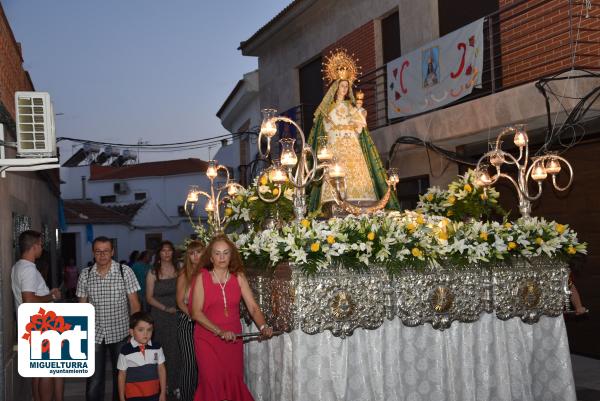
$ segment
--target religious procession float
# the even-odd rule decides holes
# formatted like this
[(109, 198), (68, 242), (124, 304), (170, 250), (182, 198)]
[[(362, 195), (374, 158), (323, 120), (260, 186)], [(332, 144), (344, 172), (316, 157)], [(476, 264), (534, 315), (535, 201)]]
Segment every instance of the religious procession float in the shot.
[[(347, 52), (335, 51), (324, 64), (330, 87), (315, 113), (314, 124), (307, 141), (295, 121), (266, 109), (259, 137), (260, 153), (271, 163), (247, 189), (229, 180), (227, 169), (211, 161), (207, 172), (212, 188), (206, 193), (195, 187), (189, 191), (185, 210), (204, 206), (209, 216), (209, 229), (197, 224), (198, 237), (208, 239), (215, 231), (225, 231), (241, 250), (256, 298), (278, 336), (267, 342), (249, 342), (246, 346), (246, 380), (253, 393), (263, 400), (345, 399), (386, 400), (574, 399), (574, 388), (563, 316), (570, 303), (569, 260), (587, 249), (569, 225), (530, 216), (531, 203), (541, 197), (544, 181), (550, 180), (556, 190), (565, 190), (571, 185), (573, 172), (567, 160), (553, 153), (530, 158), (527, 133), (522, 125), (505, 129), (475, 167), (442, 189), (434, 187), (421, 196), (416, 210), (401, 211), (394, 192), (399, 179), (396, 169), (385, 170), (368, 132), (362, 93), (351, 90), (359, 71)], [(520, 219), (510, 222), (499, 205), (499, 194), (492, 186), (501, 179), (514, 185), (519, 199)], [(297, 138), (281, 138), (278, 159), (272, 158), (272, 143), (282, 124), (292, 124)], [(511, 140), (519, 151), (517, 156), (502, 149), (502, 140)], [(220, 188), (215, 183), (221, 169), (227, 178)], [(506, 165), (512, 165), (512, 174), (506, 173)]]

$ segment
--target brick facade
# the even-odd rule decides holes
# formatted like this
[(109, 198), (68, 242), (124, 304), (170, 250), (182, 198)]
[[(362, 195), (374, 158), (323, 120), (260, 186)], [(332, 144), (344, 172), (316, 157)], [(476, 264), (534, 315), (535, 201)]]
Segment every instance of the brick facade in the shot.
[[(323, 60), (334, 50), (338, 48), (344, 48), (358, 60), (358, 64), (361, 68), (361, 74), (372, 72), (376, 67), (375, 22), (372, 20), (361, 26), (324, 49), (322, 53)], [(354, 85), (359, 87), (365, 94), (365, 102), (364, 107), (367, 111), (367, 120), (369, 127), (374, 126), (375, 112), (375, 105), (373, 101), (375, 98), (374, 88), (370, 87), (360, 87), (360, 83)]]
[(501, 11), (493, 23), (499, 23), (501, 50), (501, 57), (495, 60), (501, 60), (502, 82), (503, 86), (513, 86), (569, 69), (574, 63), (575, 67), (595, 69), (600, 68), (599, 58), (600, 52), (600, 32), (594, 32), (600, 29), (600, 8), (595, 3), (590, 10), (585, 10), (585, 2), (581, 1), (570, 2), (566, 0), (532, 0), (511, 8), (518, 0), (500, 0), (500, 10), (509, 6), (507, 11)]
[(15, 91), (29, 91), (34, 90), (28, 72), (24, 70), (22, 65), (23, 61), (20, 46), (15, 39), (2, 7), (0, 5), (0, 102), (6, 109), (14, 120), (15, 116), (14, 95)]

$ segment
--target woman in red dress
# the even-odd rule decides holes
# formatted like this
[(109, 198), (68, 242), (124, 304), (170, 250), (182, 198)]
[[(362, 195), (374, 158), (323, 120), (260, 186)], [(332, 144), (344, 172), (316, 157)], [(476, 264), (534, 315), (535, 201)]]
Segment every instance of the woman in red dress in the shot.
[(235, 337), (242, 329), (240, 320), (239, 303), (242, 297), (250, 314), (263, 336), (270, 339), (273, 330), (267, 325), (264, 317), (254, 298), (243, 271), (243, 266), (240, 255), (235, 245), (224, 234), (214, 238), (207, 246), (200, 261), (201, 273), (197, 275), (191, 285), (189, 305), (192, 305), (192, 316), (196, 323), (194, 330), (194, 342), (198, 371), (198, 385), (193, 401), (253, 401), (253, 398), (243, 380), (243, 340)]

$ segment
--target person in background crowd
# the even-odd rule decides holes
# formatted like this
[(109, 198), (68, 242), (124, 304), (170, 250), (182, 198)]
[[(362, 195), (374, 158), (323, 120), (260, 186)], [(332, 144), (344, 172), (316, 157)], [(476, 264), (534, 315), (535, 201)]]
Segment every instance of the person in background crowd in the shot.
[(176, 310), (176, 288), (178, 271), (173, 259), (175, 249), (171, 241), (163, 241), (158, 250), (153, 268), (146, 276), (146, 299), (151, 309), (151, 313), (154, 319), (154, 339), (162, 344), (166, 359), (167, 377), (167, 388), (168, 394), (179, 394), (180, 358), (176, 333), (177, 321)]
[(178, 309), (177, 316), (178, 320), (177, 329), (177, 340), (182, 363), (181, 368), (182, 372), (179, 385), (182, 401), (192, 401), (197, 385), (197, 380), (198, 376), (194, 348), (194, 342), (193, 337), (194, 323), (191, 317), (191, 312), (188, 304), (190, 288), (190, 284), (198, 273), (200, 268), (200, 258), (204, 248), (202, 243), (198, 241), (191, 241), (188, 245), (185, 254), (183, 266), (178, 275), (177, 282), (177, 303)]
[(67, 299), (72, 299), (76, 297), (76, 292), (77, 282), (79, 274), (79, 270), (75, 263), (75, 259), (70, 258), (64, 269), (64, 274), (63, 279), (66, 292), (65, 297)]
[(127, 265), (131, 267), (134, 263), (138, 260), (140, 252), (137, 250), (135, 250), (130, 253), (128, 263), (127, 261)]
[(110, 357), (113, 373), (113, 400), (118, 400), (117, 358), (129, 330), (129, 315), (139, 311), (140, 307), (137, 293), (140, 289), (139, 285), (132, 270), (127, 266), (116, 262), (112, 259), (114, 252), (111, 240), (106, 237), (97, 237), (92, 244), (92, 249), (96, 262), (92, 267), (84, 269), (79, 277), (76, 295), (82, 303), (91, 303), (95, 308), (95, 370), (93, 375), (86, 379), (86, 401), (104, 401), (106, 358), (108, 352)]
[(580, 294), (575, 285), (574, 280), (574, 276), (580, 273), (585, 265), (587, 257), (584, 255), (579, 254), (574, 256), (570, 258), (569, 263), (570, 272), (568, 282), (569, 289), (571, 292), (570, 300), (573, 305), (575, 314), (577, 316), (585, 314), (590, 311), (583, 305)]
[(139, 283), (141, 288), (139, 295), (141, 300), (142, 306), (142, 310), (147, 311), (146, 292), (146, 277), (148, 273), (152, 267), (150, 263), (151, 259), (151, 251), (147, 250), (143, 250), (140, 254), (137, 261), (132, 265), (130, 266), (134, 272)]
[(200, 260), (201, 271), (192, 282), (188, 305), (192, 305), (192, 317), (197, 323), (194, 329), (194, 341), (198, 371), (198, 386), (194, 397), (195, 401), (207, 401), (228, 400), (245, 401), (254, 400), (244, 382), (243, 349), (243, 341), (235, 336), (242, 331), (240, 319), (239, 305), (242, 297), (250, 315), (259, 329), (263, 337), (270, 338), (273, 333), (254, 298), (252, 291), (244, 274), (242, 261), (238, 250), (226, 235), (217, 235), (207, 246)]
[[(45, 281), (34, 263), (36, 259), (40, 257), (42, 253), (42, 246), (41, 233), (31, 230), (27, 230), (20, 234), (18, 241), (19, 249), (21, 253), (21, 258), (13, 265), (11, 273), (11, 284), (14, 298), (15, 306), (17, 310), (22, 303), (39, 303), (52, 302), (61, 298), (61, 293), (58, 288), (48, 289)], [(63, 401), (64, 378), (54, 377), (44, 377), (42, 378), (33, 378), (32, 385), (33, 400), (36, 401)]]
[(118, 377), (119, 401), (134, 400), (149, 400), (166, 401), (166, 378), (165, 357), (160, 344), (151, 341), (154, 322), (151, 315), (145, 312), (136, 312), (131, 316), (129, 330), (131, 338), (121, 349), (117, 365), (119, 372)]

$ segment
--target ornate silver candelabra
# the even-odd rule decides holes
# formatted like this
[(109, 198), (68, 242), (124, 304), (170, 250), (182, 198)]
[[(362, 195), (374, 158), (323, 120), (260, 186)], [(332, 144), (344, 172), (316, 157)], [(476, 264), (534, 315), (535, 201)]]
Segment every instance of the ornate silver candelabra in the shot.
[[(553, 186), (557, 191), (566, 191), (573, 182), (573, 170), (569, 162), (564, 158), (553, 153), (549, 153), (531, 158), (531, 165), (529, 159), (528, 137), (524, 125), (519, 124), (503, 130), (497, 138), (493, 149), (484, 154), (478, 162), (476, 170), (478, 183), (483, 186), (492, 186), (502, 177), (511, 182), (517, 191), (520, 212), (523, 217), (529, 217), (531, 210), (531, 202), (539, 199), (542, 193), (543, 182), (550, 174)], [(502, 138), (514, 133), (513, 142), (519, 149), (519, 155), (517, 159), (511, 154), (502, 150)], [(557, 182), (557, 177), (561, 170), (561, 162), (568, 168), (569, 178), (567, 185), (562, 188)], [(514, 165), (517, 169), (517, 180), (501, 171), (502, 164)], [(532, 196), (528, 186), (530, 178), (537, 182), (537, 193)], [(488, 171), (490, 168), (495, 171), (491, 177)]]
[[(207, 201), (204, 208), (207, 213), (209, 224), (215, 233), (221, 232), (224, 218), (220, 213), (220, 205), (230, 197), (235, 196), (238, 189), (243, 188), (241, 185), (231, 180), (228, 168), (222, 165), (217, 164), (217, 160), (209, 160), (206, 175), (210, 181), (210, 193), (200, 190), (197, 185), (191, 185), (184, 205), (184, 209), (193, 227), (196, 229), (201, 225), (200, 214), (198, 217), (198, 224), (195, 223), (193, 219), (194, 212), (198, 206), (200, 196), (206, 197)], [(226, 182), (222, 187), (215, 188), (215, 179), (218, 175), (218, 170), (224, 170), (226, 174)], [(225, 190), (227, 191), (225, 196)]]
[[(280, 160), (274, 160), (272, 164), (267, 171), (271, 179), (279, 188), (278, 196), (271, 198), (266, 198), (258, 191), (259, 197), (266, 202), (276, 202), (282, 194), (281, 186), (288, 181), (294, 189), (293, 196), (294, 211), (297, 221), (303, 219), (306, 214), (306, 187), (315, 181), (327, 181), (333, 189), (335, 203), (344, 210), (353, 214), (371, 213), (384, 208), (390, 198), (391, 192), (399, 181), (397, 169), (389, 169), (387, 182), (388, 188), (384, 197), (374, 204), (368, 207), (356, 205), (345, 199), (345, 173), (342, 167), (333, 156), (329, 148), (326, 138), (320, 138), (316, 155), (312, 148), (306, 144), (304, 132), (296, 122), (286, 117), (278, 116), (276, 109), (263, 109), (263, 122), (262, 122), (258, 140), (260, 155), (265, 159), (271, 152), (271, 139), (277, 134), (277, 122), (294, 125), (299, 135), (301, 143), (300, 151), (297, 155), (294, 147), (296, 139), (286, 138), (280, 140), (281, 147)], [(267, 139), (266, 152), (262, 150), (262, 137)]]

